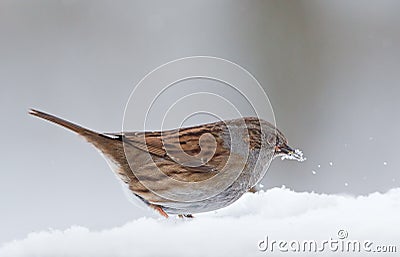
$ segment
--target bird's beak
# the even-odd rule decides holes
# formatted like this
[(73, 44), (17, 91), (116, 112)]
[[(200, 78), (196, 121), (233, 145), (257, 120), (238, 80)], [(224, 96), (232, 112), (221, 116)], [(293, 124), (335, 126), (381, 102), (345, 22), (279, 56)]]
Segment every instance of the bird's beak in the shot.
[(299, 150), (296, 150), (290, 147), (286, 144), (285, 143), (279, 146), (275, 146), (275, 156), (281, 156), (282, 159), (289, 159), (296, 160), (302, 162), (306, 160), (306, 159), (307, 158), (303, 157), (303, 153)]
[(295, 150), (290, 147), (286, 144), (283, 144), (279, 146), (275, 146), (275, 153), (278, 154), (293, 155), (295, 154)]

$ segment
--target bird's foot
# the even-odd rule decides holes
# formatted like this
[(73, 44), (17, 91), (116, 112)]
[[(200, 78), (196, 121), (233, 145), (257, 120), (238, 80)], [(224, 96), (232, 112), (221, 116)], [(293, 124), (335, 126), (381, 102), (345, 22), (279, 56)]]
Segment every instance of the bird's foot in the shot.
[(150, 207), (156, 210), (158, 213), (166, 218), (169, 218), (169, 215), (163, 210), (161, 206), (157, 205), (150, 204)]
[(193, 218), (195, 217), (191, 214), (179, 214), (178, 217), (181, 218)]
[(248, 192), (253, 193), (255, 193), (259, 191), (260, 190), (256, 187), (258, 186), (255, 186), (251, 188), (248, 190)]

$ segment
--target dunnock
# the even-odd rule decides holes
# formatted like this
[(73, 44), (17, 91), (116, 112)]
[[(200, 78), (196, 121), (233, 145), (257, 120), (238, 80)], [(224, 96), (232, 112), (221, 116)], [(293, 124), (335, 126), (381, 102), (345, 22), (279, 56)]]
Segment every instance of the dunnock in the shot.
[(111, 133), (98, 133), (52, 115), (32, 109), (29, 113), (62, 126), (79, 134), (96, 147), (106, 158), (112, 164), (113, 170), (134, 195), (166, 217), (170, 214), (177, 214), (181, 217), (192, 217), (193, 213), (205, 212), (225, 207), (240, 198), (245, 192), (253, 190), (254, 186), (262, 179), (270, 162), (276, 157), (280, 156), (292, 159), (303, 160), (302, 153), (289, 147), (285, 136), (269, 122), (256, 118), (251, 117), (218, 122), (159, 132), (133, 132)]

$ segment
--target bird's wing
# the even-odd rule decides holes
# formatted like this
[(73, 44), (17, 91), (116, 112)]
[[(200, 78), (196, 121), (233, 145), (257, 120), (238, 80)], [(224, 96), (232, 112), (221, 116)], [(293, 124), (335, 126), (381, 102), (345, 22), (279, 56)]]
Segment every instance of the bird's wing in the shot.
[[(161, 132), (127, 132), (113, 135), (119, 137), (124, 144), (126, 158), (136, 179), (129, 183), (129, 188), (134, 192), (151, 203), (159, 203), (178, 196), (183, 198), (190, 197), (197, 200), (196, 196), (202, 197), (206, 195), (213, 194), (215, 190), (224, 189), (234, 181), (247, 165), (249, 160), (246, 151), (239, 151), (234, 146), (231, 150), (231, 136), (228, 128), (223, 122), (204, 124), (204, 125)], [(248, 126), (249, 132), (245, 127), (239, 126), (232, 122), (233, 126), (229, 125), (235, 139), (242, 140), (240, 135), (249, 133), (255, 137), (260, 136), (259, 126)], [(257, 147), (257, 145), (250, 142), (250, 148)], [(183, 182), (203, 182), (207, 183), (180, 183)]]
[[(130, 189), (151, 203), (170, 202), (168, 199), (200, 199), (206, 195), (214, 195), (219, 189), (223, 189), (230, 185), (232, 180), (233, 182), (246, 160), (241, 158), (231, 158), (231, 152), (225, 136), (227, 132), (220, 126), (203, 126), (162, 132), (152, 132), (124, 133), (123, 138), (125, 146), (132, 149), (128, 151), (127, 159), (134, 163), (130, 166), (135, 176), (141, 183), (130, 183)], [(144, 185), (150, 190), (143, 192), (135, 189), (140, 185)], [(151, 194), (150, 192), (157, 192), (157, 194)], [(241, 165), (237, 164), (239, 161)]]
[(168, 167), (176, 173), (187, 172), (197, 173), (200, 172), (217, 172), (223, 167), (230, 155), (230, 150), (226, 141), (230, 139), (223, 138), (224, 133), (224, 126), (219, 124), (215, 127), (215, 123), (203, 126), (179, 129), (162, 132), (129, 132), (123, 134), (123, 141), (126, 146), (131, 146), (151, 154), (154, 160), (161, 158), (164, 167)]
[(158, 132), (153, 132), (149, 133), (147, 132), (131, 133), (127, 132), (129, 133), (124, 133), (123, 138), (123, 142), (129, 146), (129, 145), (146, 152), (148, 152), (153, 155), (164, 158), (166, 157), (166, 152), (162, 143), (161, 134)]

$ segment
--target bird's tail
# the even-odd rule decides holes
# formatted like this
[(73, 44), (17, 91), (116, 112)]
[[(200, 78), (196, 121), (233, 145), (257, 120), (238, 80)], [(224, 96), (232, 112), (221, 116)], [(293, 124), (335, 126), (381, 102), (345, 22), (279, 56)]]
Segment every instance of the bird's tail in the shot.
[(55, 123), (76, 133), (85, 137), (90, 136), (99, 136), (99, 134), (91, 130), (85, 128), (73, 123), (55, 116), (50, 114), (39, 111), (34, 109), (29, 109), (29, 114), (33, 115), (51, 122)]
[(104, 134), (93, 131), (73, 123), (50, 114), (39, 111), (34, 109), (30, 109), (29, 114), (41, 118), (59, 125), (72, 131), (84, 137), (87, 141), (91, 143), (101, 150), (103, 151), (105, 146), (105, 141), (109, 141), (113, 139), (112, 137)]
[(98, 133), (94, 131), (85, 128), (73, 123), (50, 114), (45, 113), (37, 110), (31, 109), (29, 112), (29, 114), (33, 115), (59, 125), (72, 131), (82, 136), (90, 143), (101, 152), (113, 170), (126, 184), (129, 179), (127, 174), (125, 174), (124, 169), (120, 167), (122, 165), (125, 167), (129, 167), (126, 163), (126, 159), (124, 150), (122, 142), (122, 137), (119, 135)]

